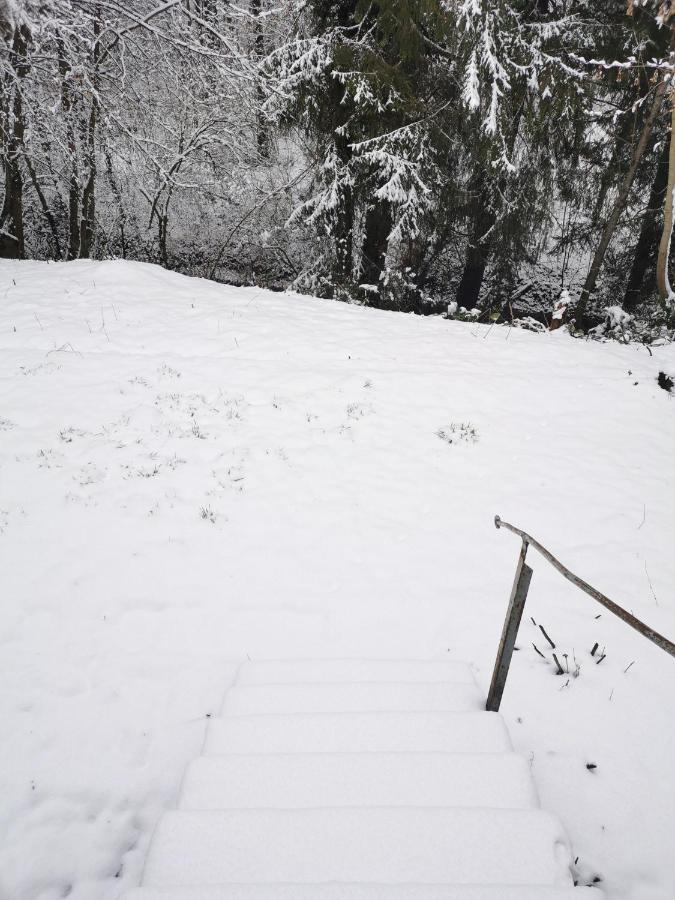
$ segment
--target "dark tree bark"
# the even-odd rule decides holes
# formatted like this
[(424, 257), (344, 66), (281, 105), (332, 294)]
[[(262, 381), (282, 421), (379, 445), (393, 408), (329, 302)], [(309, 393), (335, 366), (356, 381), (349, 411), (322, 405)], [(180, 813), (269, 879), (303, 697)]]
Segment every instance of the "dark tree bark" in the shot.
[[(625, 160), (626, 150), (631, 153), (631, 146), (634, 142), (634, 136), (636, 121), (636, 116), (624, 111), (619, 123), (618, 129), (615, 135), (613, 150), (609, 161), (601, 176), (599, 190), (591, 213), (590, 220), (593, 230), (600, 228), (604, 225), (602, 214), (609, 191), (625, 173), (626, 166), (630, 164), (630, 159)], [(641, 79), (640, 84), (640, 100), (644, 99), (651, 87)]]
[(492, 208), (485, 174), (481, 169), (472, 180), (470, 190), (471, 202), (473, 207), (470, 225), (469, 241), (466, 252), (464, 268), (456, 296), (457, 306), (471, 309), (477, 306), (485, 272), (491, 253), (491, 233), (496, 223), (496, 217)]
[(389, 237), (393, 224), (392, 210), (389, 202), (376, 200), (367, 209), (365, 218), (360, 277), (362, 283), (380, 287), (381, 277), (384, 271)]
[(79, 257), (85, 259), (90, 258), (93, 246), (95, 231), (96, 197), (96, 179), (97, 173), (95, 135), (98, 119), (98, 104), (95, 98), (92, 103), (87, 130), (87, 141), (86, 162), (88, 169), (88, 176), (82, 194), (82, 201), (79, 244)]
[(648, 203), (643, 215), (640, 233), (634, 252), (632, 265), (625, 293), (624, 308), (632, 312), (639, 306), (643, 296), (643, 289), (648, 270), (652, 275), (648, 293), (656, 286), (653, 271), (656, 260), (661, 233), (659, 218), (664, 206), (668, 177), (668, 165), (669, 143), (666, 139), (663, 145), (657, 165)]
[(31, 182), (39, 201), (44, 215), (50, 229), (53, 253), (56, 258), (60, 260), (62, 253), (58, 227), (56, 221), (41, 186), (37, 173), (31, 160), (26, 153), (24, 160)]
[(165, 268), (169, 268), (168, 253), (168, 234), (169, 210), (175, 186), (174, 178), (178, 175), (184, 161), (185, 133), (182, 129), (178, 145), (178, 158), (169, 171), (165, 181), (156, 194), (151, 209), (149, 227), (157, 217), (158, 235), (158, 243), (160, 259)]
[(589, 269), (576, 310), (576, 320), (583, 328), (587, 323), (586, 311), (588, 302), (595, 290), (598, 278), (608, 249), (624, 210), (640, 164), (650, 139), (653, 129), (661, 111), (666, 91), (666, 83), (662, 80), (657, 87), (638, 142), (634, 150), (629, 168), (625, 174), (611, 209)]
[[(257, 142), (258, 150), (262, 158), (266, 159), (269, 157), (270, 143), (269, 135), (261, 108), (265, 97), (263, 85), (259, 75), (256, 87), (256, 99), (257, 105), (256, 114)], [(259, 64), (264, 58), (265, 54), (265, 42), (263, 26), (263, 21), (261, 17), (261, 0), (250, 0), (250, 11), (254, 19), (254, 49), (256, 58)]]
[(71, 260), (78, 258), (80, 250), (80, 191), (75, 130), (73, 119), (74, 112), (72, 95), (68, 79), (72, 68), (66, 56), (65, 43), (59, 39), (59, 71), (61, 78), (61, 106), (66, 125), (66, 139), (69, 162), (68, 217), (69, 228), (66, 259)]
[(119, 185), (115, 176), (110, 148), (106, 145), (104, 149), (104, 153), (108, 178), (112, 192), (117, 204), (119, 212), (120, 248), (122, 258), (126, 260), (127, 254), (127, 246), (126, 231), (127, 215)]
[[(469, 183), (469, 201), (471, 205), (470, 213), (469, 238), (466, 252), (464, 269), (456, 297), (459, 307), (471, 309), (477, 306), (486, 268), (493, 250), (495, 229), (497, 224), (500, 210), (495, 207), (494, 196), (503, 197), (506, 193), (508, 186), (508, 177), (505, 173), (498, 177), (498, 184), (496, 192), (490, 190), (489, 174), (485, 161), (477, 158)], [(524, 110), (524, 101), (517, 105), (507, 142), (507, 152), (510, 157), (514, 151)]]
[(23, 179), (20, 162), (24, 143), (25, 123), (21, 82), (29, 70), (26, 58), (29, 35), (25, 27), (15, 29), (10, 54), (11, 80), (5, 91), (6, 103), (3, 115), (5, 121), (4, 186), (4, 199), (0, 217), (0, 258), (25, 258), (25, 251), (23, 216)]
[(96, 134), (99, 116), (99, 107), (98, 92), (100, 85), (99, 71), (100, 55), (100, 41), (102, 17), (101, 7), (97, 6), (95, 10), (94, 33), (94, 42), (92, 52), (92, 66), (93, 70), (92, 79), (94, 88), (86, 134), (86, 151), (85, 162), (88, 172), (82, 195), (79, 258), (90, 258), (92, 251), (95, 232), (97, 164), (96, 153)]
[(343, 194), (343, 201), (340, 208), (336, 213), (336, 219), (334, 227), (335, 250), (334, 279), (336, 284), (344, 286), (350, 283), (352, 275), (353, 259), (353, 235), (354, 203), (352, 188), (346, 187)]
[[(333, 234), (335, 245), (333, 269), (333, 281), (340, 286), (346, 286), (351, 284), (353, 269), (353, 238), (354, 216), (354, 200), (353, 191), (350, 185), (345, 184), (342, 196), (342, 201), (334, 213)], [(337, 134), (334, 142), (336, 154), (341, 164), (345, 166), (351, 162), (352, 153), (348, 139), (343, 135)], [(338, 94), (338, 103), (341, 98), (341, 89)]]

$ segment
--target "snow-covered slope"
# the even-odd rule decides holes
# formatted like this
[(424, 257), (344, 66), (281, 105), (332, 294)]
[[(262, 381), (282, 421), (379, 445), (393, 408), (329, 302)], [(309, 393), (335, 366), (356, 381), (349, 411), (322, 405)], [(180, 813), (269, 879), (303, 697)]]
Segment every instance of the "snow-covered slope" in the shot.
[[(544, 336), (371, 311), (308, 298), (217, 286), (137, 264), (112, 263), (2, 264), (0, 271), (0, 549), (3, 599), (0, 616), (0, 830), (0, 897), (4, 900), (111, 900), (138, 882), (152, 830), (162, 811), (174, 805), (185, 765), (199, 754), (209, 716), (216, 715), (239, 662), (247, 658), (374, 657), (472, 660), (479, 684), (486, 690), (518, 552), (517, 540), (491, 524), (495, 512), (532, 532), (582, 576), (671, 638), (675, 633), (675, 491), (672, 468), (675, 406), (655, 382), (659, 369), (675, 370), (675, 351), (573, 342), (565, 333)], [(516, 748), (530, 758), (542, 806), (560, 816), (572, 841), (582, 882), (600, 876), (607, 896), (616, 900), (669, 900), (673, 897), (672, 836), (675, 831), (675, 662), (604, 611), (535, 557), (531, 594), (503, 706)], [(555, 676), (547, 642), (530, 617), (553, 637), (571, 675)], [(607, 653), (599, 666), (589, 652), (596, 642)]]

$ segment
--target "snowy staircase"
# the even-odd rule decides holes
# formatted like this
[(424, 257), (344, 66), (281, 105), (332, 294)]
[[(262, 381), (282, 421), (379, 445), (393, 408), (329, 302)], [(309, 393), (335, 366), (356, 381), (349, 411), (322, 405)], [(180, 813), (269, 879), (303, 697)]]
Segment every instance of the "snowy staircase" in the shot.
[(163, 816), (152, 841), (141, 888), (125, 895), (126, 900), (590, 900), (601, 897), (595, 890), (572, 887), (570, 850), (559, 823), (539, 808), (527, 761), (514, 754), (501, 716), (483, 711), (484, 701), (467, 666), (450, 662), (327, 661), (243, 663), (235, 685), (227, 694), (220, 718), (210, 722), (203, 754), (187, 769), (177, 810)]

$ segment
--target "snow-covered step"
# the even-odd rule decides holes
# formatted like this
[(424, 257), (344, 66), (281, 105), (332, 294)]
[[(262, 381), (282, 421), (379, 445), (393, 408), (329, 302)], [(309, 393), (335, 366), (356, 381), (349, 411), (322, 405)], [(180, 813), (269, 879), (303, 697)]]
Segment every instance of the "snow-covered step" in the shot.
[(384, 806), (528, 808), (537, 806), (537, 799), (528, 764), (522, 756), (512, 754), (371, 753), (322, 754), (297, 754), (288, 755), (238, 755), (201, 757), (188, 767), (178, 804), (181, 809), (194, 810)]
[(178, 810), (165, 815), (155, 831), (141, 887), (125, 900), (593, 900), (598, 892), (572, 888), (570, 847), (558, 822), (539, 808), (527, 761), (514, 754), (501, 716), (487, 712), (468, 666), (444, 660), (434, 662), (341, 660), (248, 662), (240, 668), (234, 687), (226, 694), (221, 717), (210, 721), (203, 756), (190, 765), (182, 786)]
[(446, 660), (374, 660), (328, 659), (318, 660), (251, 661), (243, 664), (237, 678), (237, 684), (287, 684), (310, 683), (381, 682), (448, 682), (474, 684), (474, 678), (470, 668), (466, 663)]
[(223, 715), (283, 714), (306, 713), (409, 711), (462, 711), (479, 710), (484, 704), (484, 698), (475, 684), (433, 682), (412, 683), (408, 682), (392, 683), (351, 682), (336, 684), (271, 684), (235, 685), (226, 695), (222, 711)]
[(392, 884), (482, 884), (571, 886), (569, 847), (558, 822), (541, 810), (425, 809), (353, 808), (300, 810), (236, 810), (225, 812), (170, 812), (163, 817), (155, 833), (146, 864), (143, 884), (148, 887), (187, 887), (195, 885), (350, 882)]
[(208, 754), (355, 752), (390, 752), (403, 751), (465, 753), (510, 751), (511, 743), (502, 717), (495, 713), (479, 712), (457, 713), (395, 713), (364, 713), (232, 716), (210, 720), (203, 753)]
[(261, 885), (238, 885), (214, 887), (194, 886), (183, 888), (142, 888), (134, 890), (124, 895), (124, 900), (602, 900), (602, 894), (595, 889), (563, 887), (490, 885), (428, 885), (414, 884), (400, 885), (326, 884), (295, 885), (283, 884)]

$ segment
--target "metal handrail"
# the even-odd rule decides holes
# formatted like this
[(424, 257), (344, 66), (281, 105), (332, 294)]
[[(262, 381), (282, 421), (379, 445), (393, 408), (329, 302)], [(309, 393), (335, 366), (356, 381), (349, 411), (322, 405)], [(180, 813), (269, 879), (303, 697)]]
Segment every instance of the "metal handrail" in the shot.
[(675, 658), (675, 644), (638, 619), (573, 573), (556, 558), (552, 553), (529, 534), (496, 516), (495, 525), (497, 529), (504, 527), (521, 538), (522, 543), (508, 609), (505, 620), (486, 705), (486, 710), (495, 711), (499, 709), (529, 586), (533, 571), (525, 562), (528, 547), (532, 546), (557, 570), (568, 580), (667, 653)]

